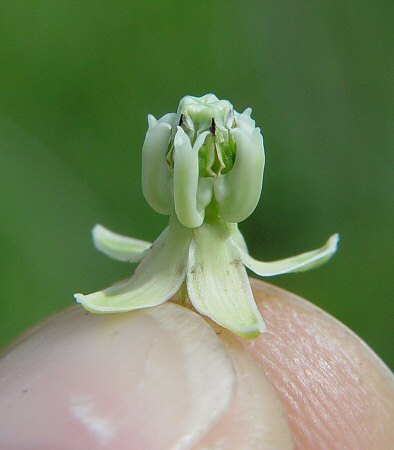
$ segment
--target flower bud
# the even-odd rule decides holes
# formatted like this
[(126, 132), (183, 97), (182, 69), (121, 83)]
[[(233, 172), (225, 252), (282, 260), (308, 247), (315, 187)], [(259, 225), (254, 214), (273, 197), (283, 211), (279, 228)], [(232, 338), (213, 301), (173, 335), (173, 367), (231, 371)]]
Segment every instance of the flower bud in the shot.
[(264, 165), (264, 151), (261, 133), (250, 116), (252, 110), (248, 109), (240, 115), (227, 100), (219, 100), (213, 93), (200, 97), (186, 96), (181, 100), (176, 114), (167, 114), (157, 121), (153, 116), (149, 116), (149, 127), (143, 147), (142, 170), (142, 184), (144, 196), (152, 208), (163, 214), (171, 214), (175, 212), (180, 222), (185, 226), (191, 228), (199, 227), (204, 221), (206, 210), (209, 206), (212, 214), (220, 216), (227, 222), (236, 223), (246, 219), (254, 210), (261, 194)]

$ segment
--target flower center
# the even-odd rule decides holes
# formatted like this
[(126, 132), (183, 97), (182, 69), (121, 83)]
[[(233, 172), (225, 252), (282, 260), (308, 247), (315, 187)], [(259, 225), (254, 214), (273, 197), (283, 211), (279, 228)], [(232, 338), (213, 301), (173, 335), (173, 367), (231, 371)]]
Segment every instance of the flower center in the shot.
[[(191, 96), (187, 96), (182, 99), (178, 108), (177, 116), (179, 117), (178, 124), (185, 132), (193, 145), (200, 134), (207, 131), (210, 131), (206, 138), (198, 153), (199, 165), (199, 177), (216, 177), (231, 170), (234, 164), (236, 152), (236, 143), (229, 130), (235, 127), (235, 118), (232, 104), (226, 100), (219, 100), (214, 94), (209, 94), (199, 98)], [(173, 156), (174, 158), (174, 139), (176, 130), (173, 131), (166, 158), (168, 164), (170, 168), (174, 167)]]

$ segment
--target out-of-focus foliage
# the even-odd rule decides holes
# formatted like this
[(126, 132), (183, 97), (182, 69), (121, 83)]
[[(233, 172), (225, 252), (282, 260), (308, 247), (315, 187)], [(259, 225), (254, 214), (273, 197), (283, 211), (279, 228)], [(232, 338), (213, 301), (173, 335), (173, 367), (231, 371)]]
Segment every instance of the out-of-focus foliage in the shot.
[(72, 304), (74, 291), (91, 292), (129, 275), (133, 268), (107, 259), (93, 249), (89, 230), (97, 221), (119, 232), (149, 240), (155, 239), (167, 220), (153, 212), (143, 200), (140, 184), (141, 147), (147, 127), (146, 117), (149, 112), (157, 116), (174, 109), (184, 94), (200, 95), (211, 92), (230, 100), (238, 111), (252, 105), (254, 117), (264, 132), (267, 158), (263, 197), (254, 215), (240, 225), (255, 258), (270, 260), (320, 246), (331, 233), (338, 231), (342, 239), (339, 253), (330, 264), (316, 271), (276, 278), (271, 281), (313, 301), (355, 330), (392, 366), (394, 362), (392, 339), (393, 303), (394, 156), (393, 97), (393, 3), (381, 1), (281, 2), (274, 1), (242, 2), (229, 1), (205, 2), (120, 1), (102, 2), (63, 0), (5, 1), (0, 4), (0, 201), (1, 296), (0, 341), (3, 345), (40, 319)]

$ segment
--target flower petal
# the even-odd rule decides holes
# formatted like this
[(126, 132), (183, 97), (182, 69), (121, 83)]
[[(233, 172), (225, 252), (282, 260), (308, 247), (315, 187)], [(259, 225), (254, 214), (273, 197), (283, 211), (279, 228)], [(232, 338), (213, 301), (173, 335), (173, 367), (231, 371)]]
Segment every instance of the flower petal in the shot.
[(236, 243), (240, 255), (243, 262), (247, 267), (258, 275), (268, 277), (293, 272), (301, 272), (320, 266), (330, 259), (336, 251), (339, 239), (338, 234), (333, 234), (328, 240), (323, 247), (312, 251), (306, 252), (296, 256), (272, 262), (262, 262), (255, 259), (245, 252), (241, 245)]
[[(175, 210), (179, 220), (184, 226), (192, 228), (200, 226), (204, 220), (205, 212), (205, 208), (200, 208), (198, 202), (199, 197), (206, 200), (206, 193), (202, 192), (200, 197), (199, 194), (199, 171), (198, 152), (209, 132), (205, 132), (201, 133), (192, 147), (191, 143), (189, 138), (182, 128), (178, 127), (174, 142), (175, 151), (174, 152), (174, 194)], [(207, 186), (204, 182), (200, 189), (205, 190)]]
[(104, 313), (128, 311), (158, 305), (166, 301), (177, 292), (185, 279), (188, 251), (193, 231), (182, 226), (173, 215), (169, 227), (164, 230), (148, 251), (132, 277), (126, 281), (101, 291), (87, 295), (75, 294), (75, 299), (91, 312)]
[(235, 112), (235, 119), (237, 127), (247, 132), (252, 132), (255, 127), (255, 121), (251, 118), (252, 108), (248, 108), (242, 113)]
[(215, 185), (215, 196), (219, 204), (221, 215), (225, 221), (235, 223), (241, 222), (245, 219), (253, 212), (257, 205), (261, 194), (265, 161), (263, 141), (259, 128), (255, 128), (250, 134), (239, 128), (230, 130), (236, 142), (236, 155), (234, 165), (231, 171), (217, 178)]
[(142, 151), (142, 188), (145, 199), (154, 210), (162, 214), (171, 214), (173, 211), (173, 198), (171, 188), (172, 174), (166, 160), (171, 133), (171, 125), (161, 119), (158, 122), (151, 114), (148, 117), (149, 128), (147, 132)]
[(168, 113), (164, 115), (156, 122), (161, 123), (166, 123), (170, 125), (170, 126), (175, 128), (176, 126), (177, 118), (177, 114), (175, 113)]
[(187, 288), (190, 299), (194, 307), (202, 314), (206, 315), (222, 326), (245, 338), (252, 338), (257, 336), (266, 329), (263, 319), (256, 306), (246, 272), (236, 248), (229, 236), (226, 223), (216, 221), (212, 223), (205, 223), (200, 227), (194, 230), (194, 238), (190, 246), (187, 279)]
[(229, 229), (230, 236), (235, 242), (238, 245), (247, 253), (249, 253), (247, 245), (245, 240), (244, 237), (240, 231), (238, 227), (238, 224), (234, 223), (227, 223), (228, 231)]
[(145, 252), (152, 244), (149, 242), (127, 237), (113, 232), (99, 224), (96, 224), (92, 230), (93, 241), (96, 248), (103, 253), (112, 258), (120, 261), (131, 262), (138, 262), (142, 260)]

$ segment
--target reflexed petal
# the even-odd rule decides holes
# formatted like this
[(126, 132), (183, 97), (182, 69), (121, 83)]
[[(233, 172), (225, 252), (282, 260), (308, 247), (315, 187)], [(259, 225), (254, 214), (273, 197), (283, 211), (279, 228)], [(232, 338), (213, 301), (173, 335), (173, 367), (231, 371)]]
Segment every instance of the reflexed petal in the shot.
[(185, 278), (188, 252), (193, 230), (183, 227), (173, 215), (169, 227), (165, 229), (151, 247), (131, 278), (125, 282), (113, 286), (104, 290), (87, 295), (75, 294), (76, 300), (84, 306), (88, 311), (100, 313), (128, 311), (158, 305), (166, 301), (177, 292)]
[(328, 240), (323, 247), (293, 257), (271, 262), (262, 262), (253, 258), (244, 251), (240, 245), (237, 245), (237, 247), (243, 262), (247, 267), (258, 275), (268, 277), (293, 272), (302, 272), (322, 265), (332, 257), (336, 251), (339, 238), (338, 234), (333, 234)]
[(229, 229), (230, 236), (235, 242), (238, 245), (247, 253), (249, 253), (246, 242), (243, 236), (238, 227), (238, 224), (234, 223), (227, 223), (228, 231)]
[[(179, 220), (184, 226), (192, 228), (200, 226), (204, 220), (205, 208), (199, 208), (198, 202), (199, 180), (199, 171), (198, 152), (209, 132), (201, 133), (192, 148), (189, 138), (181, 127), (178, 128), (174, 141), (174, 194), (175, 210)], [(204, 183), (203, 190), (207, 187)]]
[(148, 242), (124, 236), (111, 231), (99, 224), (96, 224), (92, 230), (94, 244), (97, 249), (108, 256), (114, 259), (127, 262), (139, 262), (143, 257), (145, 252), (152, 244)]
[(166, 156), (168, 149), (171, 133), (171, 125), (165, 122), (158, 122), (151, 114), (148, 117), (149, 128), (143, 145), (142, 154), (142, 188), (145, 199), (154, 210), (162, 214), (171, 214), (173, 211), (173, 199), (171, 187), (172, 176), (171, 171), (166, 161)]
[(190, 246), (187, 279), (187, 288), (190, 299), (194, 307), (202, 314), (206, 315), (222, 326), (245, 338), (252, 338), (257, 336), (265, 330), (265, 324), (256, 306), (246, 272), (239, 255), (230, 237), (225, 223), (217, 221), (213, 223), (205, 223), (200, 227), (194, 230), (194, 238)]
[(259, 200), (261, 193), (265, 160), (263, 143), (263, 139), (258, 128), (254, 129), (252, 133), (248, 134), (243, 130), (235, 128), (231, 132), (236, 142), (236, 157), (232, 170), (225, 174), (217, 178), (215, 185), (215, 195), (220, 207), (221, 216), (228, 222), (237, 223), (247, 218), (254, 210)]

